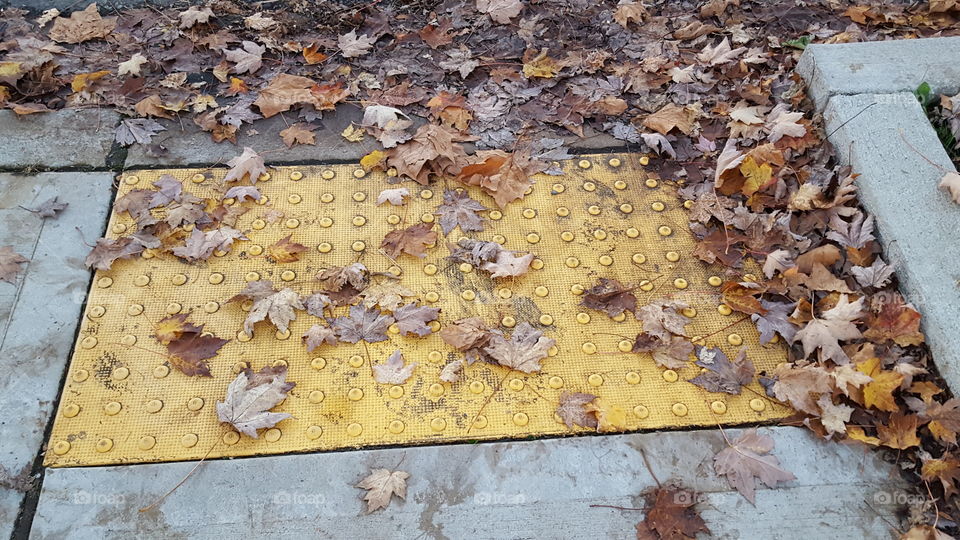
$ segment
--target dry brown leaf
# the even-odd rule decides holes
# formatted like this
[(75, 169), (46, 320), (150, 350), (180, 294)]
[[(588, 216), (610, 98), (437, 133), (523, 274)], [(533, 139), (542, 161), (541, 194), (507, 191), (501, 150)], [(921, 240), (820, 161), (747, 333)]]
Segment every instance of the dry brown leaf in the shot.
[(437, 239), (437, 231), (432, 231), (433, 223), (420, 223), (404, 229), (397, 229), (390, 232), (384, 237), (380, 247), (385, 250), (388, 256), (395, 259), (404, 253), (422, 258), (426, 256), (427, 246), (435, 243)]
[(720, 451), (714, 458), (714, 468), (716, 473), (727, 478), (728, 483), (749, 501), (755, 505), (755, 492), (758, 481), (771, 488), (775, 488), (778, 483), (796, 480), (795, 476), (781, 467), (778, 459), (770, 453), (774, 447), (774, 441), (770, 436), (758, 434), (756, 429), (751, 429), (744, 432), (731, 446)]
[(691, 134), (696, 117), (696, 112), (688, 107), (679, 107), (671, 102), (656, 112), (646, 117), (643, 121), (643, 125), (660, 133), (666, 135), (674, 128), (687, 135)]
[(367, 503), (367, 512), (370, 513), (388, 506), (394, 494), (401, 499), (405, 499), (406, 491), (406, 481), (410, 475), (403, 471), (390, 471), (386, 469), (373, 469), (370, 474), (358, 483), (357, 487), (368, 491), (364, 498)]
[(519, 15), (524, 5), (518, 0), (477, 0), (477, 8), (479, 12), (489, 15), (493, 21), (502, 24), (510, 24), (511, 19)]
[(86, 41), (105, 37), (113, 31), (117, 23), (117, 17), (101, 17), (96, 3), (92, 3), (81, 11), (74, 11), (69, 18), (60, 17), (55, 20), (49, 34), (50, 38), (56, 41), (66, 43), (80, 43)]
[[(29, 262), (29, 260), (13, 251), (13, 246), (7, 245), (0, 248), (0, 281), (4, 281), (15, 284), (17, 276), (21, 270), (20, 264)], [(89, 256), (87, 266), (94, 266), (90, 262)]]
[(547, 357), (548, 351), (555, 343), (554, 339), (545, 337), (541, 331), (535, 329), (528, 322), (522, 322), (515, 329), (510, 340), (505, 339), (502, 335), (494, 334), (490, 339), (489, 344), (483, 351), (503, 366), (527, 373), (537, 372), (541, 369), (540, 360)]
[(292, 234), (290, 234), (267, 247), (267, 259), (276, 263), (286, 263), (295, 262), (300, 259), (300, 254), (307, 251), (307, 247), (301, 244), (291, 241)]
[(384, 364), (379, 364), (372, 367), (375, 381), (382, 384), (389, 384), (400, 385), (406, 382), (411, 376), (417, 364), (413, 363), (405, 365), (400, 349), (393, 351)]
[(598, 409), (592, 405), (597, 396), (592, 394), (575, 392), (568, 392), (564, 391), (559, 398), (559, 404), (556, 410), (557, 414), (570, 430), (577, 426), (594, 429), (598, 428), (599, 424)]
[(263, 158), (250, 147), (244, 147), (242, 154), (229, 160), (227, 163), (231, 168), (225, 176), (223, 181), (227, 183), (238, 181), (248, 178), (251, 184), (255, 184), (261, 175), (267, 172)]

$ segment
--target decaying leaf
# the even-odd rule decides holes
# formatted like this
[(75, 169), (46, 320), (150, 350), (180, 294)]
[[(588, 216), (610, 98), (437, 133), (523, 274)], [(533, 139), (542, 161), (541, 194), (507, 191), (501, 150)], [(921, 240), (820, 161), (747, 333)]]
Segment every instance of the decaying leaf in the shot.
[(639, 333), (636, 338), (631, 350), (638, 353), (650, 353), (657, 364), (668, 369), (682, 369), (688, 366), (689, 356), (694, 352), (694, 345), (685, 337), (673, 336), (666, 341), (647, 333)]
[(461, 378), (463, 372), (464, 360), (455, 360), (446, 365), (441, 371), (438, 377), (441, 381), (452, 383), (458, 382)]
[(344, 285), (348, 285), (359, 291), (361, 291), (366, 288), (369, 282), (369, 275), (366, 267), (361, 263), (353, 263), (344, 267), (333, 267), (318, 273), (317, 278), (327, 291), (339, 292)]
[[(0, 281), (5, 281), (9, 283), (16, 283), (16, 278), (21, 270), (20, 264), (29, 262), (29, 260), (13, 251), (13, 246), (8, 245), (0, 247)], [(87, 261), (87, 266), (95, 266), (90, 263), (89, 255)]]
[(617, 316), (627, 311), (632, 312), (636, 310), (636, 298), (632, 292), (632, 288), (626, 287), (615, 279), (599, 278), (598, 284), (584, 291), (581, 305), (593, 309), (602, 311), (611, 317)]
[(643, 324), (643, 331), (659, 338), (664, 341), (669, 341), (672, 333), (679, 336), (686, 336), (685, 325), (689, 323), (690, 319), (678, 312), (689, 306), (679, 301), (657, 300), (637, 309), (636, 316)]
[(646, 505), (646, 515), (644, 520), (636, 525), (637, 533), (637, 540), (691, 540), (697, 537), (699, 533), (711, 534), (704, 521), (695, 508), (700, 498), (696, 492), (684, 488), (678, 485), (666, 484), (658, 487), (645, 495)]
[(335, 331), (330, 327), (323, 326), (315, 324), (301, 337), (309, 353), (324, 343), (335, 345), (338, 343)]
[(369, 53), (377, 37), (362, 35), (357, 37), (356, 30), (351, 30), (350, 32), (338, 38), (338, 44), (342, 53), (345, 58), (352, 58), (362, 56)]
[(477, 9), (482, 13), (488, 14), (494, 22), (501, 24), (509, 24), (512, 18), (518, 16), (524, 5), (518, 0), (477, 0)]
[(524, 321), (517, 326), (509, 340), (498, 334), (493, 334), (484, 350), (488, 355), (502, 366), (528, 373), (538, 372), (541, 368), (540, 361), (548, 356), (548, 350), (556, 344), (554, 339), (543, 336), (543, 333)]
[(340, 340), (349, 343), (356, 343), (362, 340), (371, 343), (388, 340), (385, 331), (394, 321), (393, 317), (378, 310), (366, 308), (362, 306), (351, 306), (349, 317), (338, 317), (331, 323)]
[(416, 362), (405, 366), (401, 351), (398, 349), (391, 354), (384, 364), (378, 364), (373, 366), (374, 380), (379, 383), (384, 384), (404, 384), (412, 375)]
[[(105, 238), (98, 239), (96, 245), (87, 256), (85, 260), (86, 266), (99, 270), (109, 270), (114, 262), (118, 259), (127, 259), (137, 255), (144, 250), (144, 246), (130, 237), (122, 237), (117, 239)], [(3, 271), (9, 272), (11, 263), (0, 264), (0, 275), (8, 275)], [(6, 253), (1, 250), (9, 250), (9, 246), (0, 249), (0, 254), (4, 255), (8, 261), (12, 259), (13, 252)]]
[(53, 217), (57, 217), (58, 213), (66, 209), (69, 203), (65, 203), (59, 202), (59, 196), (55, 196), (40, 204), (36, 209), (29, 209), (27, 210), (34, 213), (41, 218)]
[(289, 322), (296, 319), (295, 309), (301, 310), (305, 309), (298, 294), (290, 288), (285, 288), (280, 291), (275, 290), (272, 282), (265, 280), (261, 280), (248, 283), (243, 291), (229, 300), (233, 301), (249, 299), (254, 302), (244, 322), (244, 331), (248, 336), (252, 336), (255, 323), (268, 318), (280, 332), (287, 332)]
[(479, 349), (485, 346), (489, 341), (493, 334), (481, 318), (475, 317), (462, 319), (446, 325), (440, 330), (439, 335), (444, 342), (460, 351), (466, 351)]
[(402, 335), (409, 335), (414, 334), (421, 337), (431, 334), (432, 330), (427, 323), (436, 320), (440, 312), (440, 308), (435, 308), (424, 306), (420, 306), (413, 303), (401, 306), (394, 311), (393, 315), (396, 320), (397, 327)]
[(706, 371), (688, 381), (711, 392), (721, 392), (735, 395), (739, 395), (742, 387), (751, 383), (755, 374), (754, 364), (746, 356), (746, 348), (742, 349), (732, 362), (720, 348), (710, 348), (697, 345), (696, 350), (697, 361), (694, 363)]
[(381, 244), (381, 248), (385, 250), (388, 256), (395, 259), (405, 253), (421, 258), (426, 256), (427, 246), (436, 242), (438, 234), (430, 229), (434, 228), (432, 223), (421, 223), (406, 228), (393, 230), (386, 235)]
[(56, 18), (48, 36), (55, 41), (74, 44), (105, 37), (113, 31), (117, 23), (117, 17), (101, 17), (96, 3), (92, 3), (83, 10), (74, 11), (69, 18), (62, 17)]
[(368, 491), (364, 498), (367, 503), (367, 512), (370, 513), (389, 505), (392, 496), (396, 495), (401, 499), (405, 499), (406, 491), (406, 480), (411, 475), (402, 471), (390, 471), (386, 469), (373, 469), (370, 474), (358, 483), (357, 487)]
[(770, 453), (774, 447), (774, 441), (770, 436), (758, 434), (757, 429), (748, 429), (730, 446), (720, 451), (714, 458), (714, 468), (717, 474), (726, 477), (729, 484), (749, 501), (755, 505), (755, 492), (758, 481), (771, 488), (775, 488), (778, 483), (796, 480), (795, 476), (781, 467), (778, 459)]
[(464, 190), (445, 190), (444, 195), (444, 203), (437, 208), (437, 212), (440, 216), (439, 221), (443, 233), (448, 236), (458, 225), (463, 232), (474, 232), (483, 230), (483, 218), (476, 213), (486, 211), (486, 207), (470, 197)]
[(359, 293), (363, 298), (363, 306), (369, 308), (379, 305), (381, 309), (389, 311), (396, 311), (404, 301), (403, 298), (408, 297), (415, 296), (414, 292), (401, 285), (398, 281), (391, 280), (369, 286)]
[(839, 340), (858, 339), (861, 335), (854, 322), (862, 315), (863, 297), (853, 302), (849, 302), (847, 294), (841, 294), (836, 306), (824, 312), (820, 318), (814, 319), (796, 333), (796, 338), (800, 340), (804, 349), (804, 355), (808, 356), (819, 348), (824, 359), (829, 359), (840, 364), (849, 362), (849, 358), (839, 345)]
[(597, 396), (592, 394), (575, 392), (563, 392), (560, 396), (559, 401), (559, 405), (556, 411), (557, 415), (564, 421), (568, 429), (573, 429), (576, 425), (587, 428), (596, 429), (599, 425), (599, 421), (597, 408), (592, 405)]
[(484, 158), (481, 162), (463, 167), (457, 179), (468, 185), (478, 186), (491, 195), (499, 207), (503, 208), (512, 201), (522, 199), (525, 193), (534, 183), (532, 176), (539, 168), (539, 164), (533, 160), (529, 155), (521, 152), (507, 153), (500, 151), (484, 151), (477, 154), (477, 158)]
[(288, 392), (296, 385), (285, 381), (287, 371), (286, 366), (265, 366), (258, 373), (246, 368), (228, 387), (224, 402), (217, 402), (216, 407), (219, 420), (228, 423), (242, 433), (254, 438), (258, 438), (257, 429), (271, 428), (284, 419), (292, 417), (289, 413), (274, 413), (268, 411), (285, 399)]
[(235, 239), (246, 240), (242, 232), (229, 226), (224, 226), (217, 229), (209, 230), (204, 232), (197, 228), (193, 229), (184, 246), (175, 247), (172, 251), (174, 255), (191, 262), (208, 259), (216, 250), (227, 251)]

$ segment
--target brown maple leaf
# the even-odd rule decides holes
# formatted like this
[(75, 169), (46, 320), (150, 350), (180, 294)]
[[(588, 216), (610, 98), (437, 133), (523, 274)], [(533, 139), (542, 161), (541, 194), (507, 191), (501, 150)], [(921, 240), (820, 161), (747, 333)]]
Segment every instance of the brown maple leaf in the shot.
[(305, 308), (298, 294), (290, 288), (286, 288), (276, 291), (272, 282), (268, 280), (260, 280), (248, 283), (242, 291), (228, 301), (252, 300), (253, 304), (244, 322), (244, 331), (248, 336), (252, 336), (255, 323), (262, 321), (268, 318), (280, 332), (287, 332), (289, 322), (296, 319), (295, 309), (304, 310)]
[(444, 177), (457, 175), (469, 161), (467, 155), (460, 142), (472, 140), (471, 137), (446, 127), (430, 124), (425, 124), (419, 128), (410, 140), (387, 151), (386, 163), (388, 167), (394, 167), (399, 174), (410, 178), (423, 185), (427, 185), (432, 175)]
[(369, 283), (369, 273), (366, 267), (361, 263), (353, 263), (344, 267), (334, 267), (321, 271), (316, 277), (321, 283), (326, 290), (334, 292), (340, 291), (343, 286), (348, 285), (357, 291), (361, 291), (367, 287)]
[(475, 232), (484, 230), (484, 219), (477, 213), (489, 210), (477, 201), (471, 198), (467, 192), (462, 190), (445, 190), (444, 195), (444, 203), (437, 208), (437, 212), (440, 216), (439, 221), (442, 230), (445, 235), (449, 235), (458, 225), (463, 232)]
[[(29, 260), (13, 251), (13, 246), (9, 245), (0, 247), (0, 281), (4, 281), (15, 284), (17, 276), (21, 270), (20, 264), (29, 262)], [(86, 266), (94, 266), (88, 262)], [(90, 260), (88, 255), (88, 261)]]
[(51, 217), (57, 217), (58, 213), (66, 209), (69, 203), (62, 203), (58, 201), (59, 196), (54, 196), (38, 206), (36, 209), (26, 209), (29, 211), (37, 215), (42, 218)]
[(569, 429), (573, 429), (577, 425), (587, 428), (596, 429), (599, 425), (599, 420), (597, 408), (591, 404), (598, 397), (592, 394), (575, 392), (563, 392), (559, 398), (559, 404), (556, 410), (557, 415), (560, 417)]
[(165, 317), (156, 323), (154, 330), (154, 336), (162, 345), (168, 345), (169, 343), (182, 337), (184, 333), (198, 333), (202, 331), (202, 327), (192, 324), (187, 321), (189, 314), (177, 314)]
[(381, 244), (381, 249), (385, 250), (387, 255), (394, 259), (398, 258), (403, 252), (421, 258), (425, 257), (427, 246), (436, 242), (438, 233), (432, 231), (433, 223), (421, 223), (404, 229), (397, 229), (390, 232), (385, 236)]
[(695, 508), (700, 494), (676, 485), (667, 484), (654, 489), (645, 495), (646, 505), (646, 514), (644, 520), (636, 525), (638, 540), (693, 540), (700, 533), (711, 533)]
[(755, 374), (754, 364), (746, 356), (746, 348), (742, 349), (732, 362), (721, 349), (696, 346), (696, 352), (697, 360), (695, 365), (708, 370), (687, 381), (711, 392), (721, 392), (735, 395), (739, 394), (742, 387), (751, 383)]
[(403, 471), (390, 471), (386, 469), (375, 469), (357, 484), (358, 488), (368, 490), (364, 498), (367, 503), (367, 514), (390, 505), (389, 504), (393, 495), (405, 500), (406, 490), (406, 481), (410, 475)]
[(865, 338), (878, 342), (891, 341), (903, 347), (910, 345), (919, 345), (924, 342), (924, 336), (920, 328), (920, 313), (915, 310), (908, 304), (904, 303), (902, 297), (898, 294), (885, 292), (880, 295), (876, 295), (865, 324), (867, 330), (862, 334)]
[(202, 335), (202, 324), (199, 332), (186, 332), (177, 339), (166, 345), (170, 356), (170, 363), (184, 374), (190, 376), (202, 376), (211, 377), (209, 366), (205, 360), (211, 358), (217, 354), (220, 348), (229, 341), (212, 335)]
[(117, 17), (101, 17), (96, 3), (92, 3), (83, 10), (74, 11), (69, 18), (60, 17), (55, 20), (48, 36), (55, 41), (73, 44), (106, 37), (114, 30), (117, 24)]
[(635, 312), (637, 299), (633, 293), (633, 289), (626, 287), (617, 280), (608, 278), (599, 278), (598, 284), (584, 291), (581, 305), (591, 309), (602, 311), (612, 318), (626, 311)]
[(144, 250), (144, 246), (130, 237), (122, 237), (117, 239), (105, 238), (98, 239), (96, 244), (86, 258), (85, 263), (87, 267), (91, 267), (98, 270), (109, 270), (114, 262), (118, 259), (127, 259), (139, 254)]
[(556, 344), (554, 339), (545, 337), (541, 331), (535, 329), (528, 323), (524, 321), (517, 326), (509, 340), (498, 334), (493, 334), (490, 338), (489, 343), (484, 349), (485, 353), (502, 366), (527, 373), (537, 372), (541, 369), (540, 361), (548, 356), (548, 350)]
[(955, 457), (950, 452), (946, 452), (939, 458), (935, 459), (931, 457), (922, 460), (921, 476), (925, 481), (932, 482), (939, 481), (943, 487), (944, 493), (948, 498), (958, 492), (957, 483), (960, 479), (960, 460)]
[(920, 440), (917, 435), (916, 431), (919, 423), (919, 418), (915, 415), (908, 415), (897, 412), (890, 415), (889, 419), (886, 425), (877, 425), (877, 434), (881, 444), (894, 449), (903, 450), (920, 445)]
[(369, 343), (373, 343), (387, 340), (386, 331), (389, 326), (394, 323), (394, 319), (391, 315), (383, 313), (376, 309), (371, 309), (360, 306), (350, 306), (349, 317), (338, 317), (331, 323), (340, 340), (349, 343), (356, 343), (362, 340)]
[(682, 369), (686, 367), (690, 355), (694, 350), (694, 345), (684, 337), (672, 336), (669, 340), (665, 341), (655, 336), (645, 333), (639, 333), (636, 338), (631, 350), (637, 353), (650, 353), (657, 364), (668, 369)]
[(219, 421), (228, 423), (242, 433), (254, 438), (258, 438), (257, 429), (271, 428), (284, 419), (292, 417), (287, 413), (274, 413), (268, 411), (284, 400), (296, 383), (286, 382), (287, 366), (266, 366), (258, 372), (254, 372), (248, 368), (241, 372), (228, 387), (224, 402), (217, 402), (216, 407)]
[(861, 334), (854, 323), (862, 314), (863, 297), (849, 303), (847, 294), (841, 294), (836, 306), (823, 312), (822, 316), (812, 320), (796, 333), (796, 338), (800, 340), (803, 345), (804, 355), (808, 356), (819, 348), (821, 352), (821, 357), (841, 364), (849, 362), (849, 358), (839, 344), (839, 340), (848, 340), (860, 338)]
[(242, 232), (229, 226), (224, 226), (217, 229), (202, 231), (197, 228), (193, 229), (184, 246), (178, 246), (172, 250), (173, 254), (186, 260), (192, 262), (200, 260), (206, 260), (217, 250), (225, 251), (229, 249), (235, 239), (246, 240)]
[(384, 364), (373, 365), (374, 380), (379, 383), (401, 385), (411, 377), (417, 363), (405, 364), (401, 351), (398, 349), (392, 353)]
[(732, 281), (727, 281), (721, 287), (723, 303), (735, 310), (750, 315), (764, 315), (768, 312), (761, 304), (758, 296), (764, 292), (766, 288), (750, 282), (740, 283)]
[(437, 319), (441, 309), (424, 306), (418, 306), (414, 303), (399, 306), (393, 313), (398, 328), (403, 335), (416, 335), (422, 337), (430, 334), (433, 330), (426, 324)]
[(272, 262), (277, 263), (286, 263), (295, 262), (300, 259), (300, 254), (307, 251), (307, 247), (301, 244), (291, 241), (292, 234), (290, 234), (267, 247), (267, 259)]
[(714, 469), (718, 475), (725, 476), (729, 484), (749, 501), (755, 505), (755, 492), (758, 481), (771, 488), (775, 488), (777, 483), (795, 480), (795, 476), (781, 467), (777, 458), (770, 453), (774, 447), (774, 441), (770, 436), (758, 434), (756, 429), (748, 429), (728, 447), (716, 454), (714, 458)]
[(313, 125), (302, 123), (298, 123), (290, 126), (280, 132), (281, 138), (288, 148), (292, 147), (297, 144), (308, 145), (315, 145), (315, 136), (314, 132), (317, 128)]
[(443, 327), (439, 333), (442, 340), (449, 345), (462, 352), (467, 352), (467, 359), (470, 364), (482, 355), (482, 349), (489, 341), (493, 334), (482, 320), (476, 316), (456, 321)]
[[(311, 352), (325, 342), (331, 345), (336, 345), (338, 342), (335, 331), (331, 328), (315, 324), (308, 329), (306, 333), (301, 337), (308, 351)], [(308, 312), (310, 312), (309, 307), (308, 303)]]
[(245, 178), (248, 178), (251, 184), (255, 184), (261, 175), (267, 172), (263, 158), (250, 147), (244, 147), (242, 154), (231, 159), (227, 163), (231, 168), (225, 176), (223, 181), (226, 183), (237, 181), (241, 181)]
[(672, 333), (679, 336), (687, 336), (685, 326), (691, 320), (677, 311), (687, 309), (687, 305), (681, 302), (666, 300), (657, 300), (637, 309), (636, 316), (643, 324), (644, 332), (657, 337), (664, 341), (669, 341)]
[(503, 208), (512, 201), (523, 199), (526, 191), (535, 184), (531, 176), (541, 169), (541, 165), (535, 161), (526, 153), (520, 151), (509, 153), (496, 150), (477, 152), (476, 158), (483, 160), (463, 167), (457, 179), (468, 185), (478, 186), (492, 196), (499, 207)]
[(788, 403), (799, 411), (816, 416), (820, 414), (820, 409), (816, 403), (821, 394), (830, 392), (832, 388), (831, 384), (832, 378), (823, 368), (816, 366), (797, 367), (791, 364), (785, 364), (776, 368), (773, 373), (774, 382), (772, 390), (778, 400)]

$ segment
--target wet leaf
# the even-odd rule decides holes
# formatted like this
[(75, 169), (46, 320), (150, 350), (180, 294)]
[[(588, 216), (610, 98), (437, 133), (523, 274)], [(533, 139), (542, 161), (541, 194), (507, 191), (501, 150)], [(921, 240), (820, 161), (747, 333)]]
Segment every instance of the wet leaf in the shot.
[(581, 305), (591, 309), (602, 311), (612, 318), (627, 311), (633, 313), (636, 309), (636, 298), (632, 288), (628, 288), (615, 279), (599, 278), (598, 284), (588, 289), (584, 293)]
[(596, 407), (592, 405), (597, 396), (592, 394), (575, 392), (563, 392), (559, 398), (559, 405), (556, 412), (566, 425), (568, 429), (574, 429), (575, 425), (587, 428), (596, 429), (599, 425), (598, 413)]

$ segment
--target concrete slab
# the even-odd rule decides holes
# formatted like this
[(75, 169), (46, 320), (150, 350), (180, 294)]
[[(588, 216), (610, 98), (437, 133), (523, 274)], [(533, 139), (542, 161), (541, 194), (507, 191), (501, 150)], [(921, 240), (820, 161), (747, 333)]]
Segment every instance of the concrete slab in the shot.
[(37, 114), (20, 117), (8, 110), (0, 110), (0, 131), (4, 136), (4, 143), (0, 148), (0, 169), (57, 168), (102, 168), (106, 166), (106, 158), (112, 147), (115, 127), (119, 124), (119, 114), (109, 109), (65, 109), (56, 112)]
[[(0, 311), (3, 315), (0, 347), (0, 410), (15, 413), (0, 418), (0, 470), (11, 476), (29, 473), (43, 442), (43, 437), (59, 391), (59, 385), (67, 364), (90, 275), (82, 262), (89, 250), (84, 241), (92, 242), (102, 235), (112, 195), (112, 173), (44, 173), (34, 176), (20, 176), (0, 172), (0, 190), (4, 195), (0, 211), (0, 245), (14, 244), (16, 252), (31, 260), (17, 285), (0, 283)], [(0, 537), (8, 537), (23, 495), (3, 481), (0, 486)], [(43, 219), (19, 207), (33, 208), (55, 195), (70, 206), (56, 218)]]
[(960, 65), (955, 61), (960, 55), (960, 37), (921, 39), (822, 45), (814, 44), (807, 46), (797, 66), (796, 70), (808, 84), (808, 93), (820, 111), (824, 110), (831, 96), (842, 95), (912, 92), (923, 82), (927, 82), (935, 92), (953, 95), (960, 90)]
[(956, 170), (918, 103), (910, 93), (881, 95), (832, 96), (824, 113), (827, 131), (840, 159), (861, 175), (857, 182), (860, 200), (868, 212), (874, 216), (888, 262), (896, 264), (901, 290), (923, 315), (922, 326), (940, 372), (954, 391), (960, 390), (960, 354), (955, 345), (960, 326), (956, 311), (960, 305), (960, 270), (955, 262), (960, 259), (960, 248), (956, 241), (956, 231), (960, 230), (960, 210), (937, 185), (946, 170)]
[[(641, 492), (655, 483), (644, 463), (644, 453), (659, 481), (675, 478), (704, 493), (700, 508), (714, 536), (732, 538), (888, 538), (886, 522), (909, 497), (893, 466), (882, 463), (875, 453), (855, 447), (817, 441), (805, 430), (790, 428), (763, 429), (774, 437), (780, 462), (799, 479), (776, 490), (758, 490), (755, 509), (712, 471), (712, 456), (726, 445), (720, 431), (672, 432), (498, 443), (297, 455), (208, 462), (159, 506), (147, 512), (138, 512), (179, 482), (194, 466), (193, 462), (100, 468), (48, 469), (31, 533), (32, 538), (100, 538), (245, 537), (398, 538), (629, 538), (643, 515), (640, 511), (595, 507), (591, 504), (642, 508)], [(353, 486), (373, 468), (403, 469), (411, 474), (406, 501), (395, 500), (386, 510), (365, 515), (360, 490)], [(727, 437), (737, 437), (739, 430), (727, 430)]]
[(355, 161), (380, 146), (375, 139), (368, 135), (360, 142), (354, 143), (346, 140), (339, 134), (352, 123), (359, 124), (362, 118), (362, 110), (357, 106), (345, 105), (324, 114), (324, 118), (312, 123), (321, 126), (315, 131), (316, 145), (298, 145), (288, 149), (279, 136), (280, 131), (297, 122), (296, 114), (277, 115), (268, 119), (258, 120), (252, 125), (244, 125), (238, 133), (236, 146), (230, 142), (214, 143), (210, 136), (190, 121), (179, 122), (159, 121), (168, 129), (154, 137), (153, 143), (162, 145), (168, 151), (158, 158), (147, 153), (147, 148), (141, 145), (134, 145), (130, 147), (124, 164), (125, 168), (167, 166), (224, 165), (230, 159), (240, 154), (244, 146), (248, 146), (260, 153), (272, 164), (295, 163), (309, 163)]

